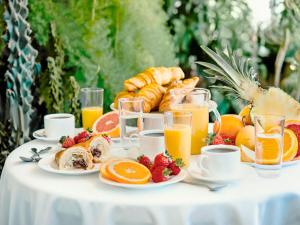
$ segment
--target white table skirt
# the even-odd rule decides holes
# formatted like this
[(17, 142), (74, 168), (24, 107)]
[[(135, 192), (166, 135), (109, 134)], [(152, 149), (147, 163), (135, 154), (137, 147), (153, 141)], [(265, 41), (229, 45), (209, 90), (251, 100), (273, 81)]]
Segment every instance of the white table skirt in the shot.
[(264, 179), (256, 175), (255, 170), (251, 166), (240, 182), (216, 192), (210, 192), (206, 187), (180, 183), (162, 188), (143, 190), (129, 190), (105, 185), (100, 182), (97, 174), (82, 176), (71, 176), (51, 174), (39, 169), (35, 163), (24, 163), (19, 160), (20, 155), (29, 155), (31, 147), (43, 148), (50, 145), (36, 140), (23, 145), (12, 152), (6, 161), (0, 182), (0, 225), (90, 225), (94, 224), (125, 225), (144, 225), (148, 224), (175, 225), (179, 224), (190, 225), (250, 225), (255, 224), (262, 225), (300, 225), (300, 164), (287, 168), (283, 168), (281, 176), (275, 179)]

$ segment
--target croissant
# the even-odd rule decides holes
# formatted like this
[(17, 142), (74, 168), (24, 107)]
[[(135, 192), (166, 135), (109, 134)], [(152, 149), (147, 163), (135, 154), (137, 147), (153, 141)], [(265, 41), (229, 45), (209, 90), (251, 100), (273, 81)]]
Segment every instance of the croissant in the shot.
[(171, 90), (193, 89), (197, 84), (199, 80), (199, 78), (197, 77), (191, 77), (193, 78), (186, 79), (182, 81), (179, 81), (170, 85), (166, 91), (166, 92), (159, 106), (159, 112), (164, 112), (170, 110), (172, 105), (180, 102), (184, 96), (172, 96), (171, 94)]
[(166, 89), (160, 85), (156, 84), (155, 82), (144, 87), (137, 93), (136, 97), (142, 98), (144, 101), (144, 112), (147, 113), (151, 111), (152, 110), (156, 109), (159, 105), (166, 91)]
[(136, 96), (136, 94), (134, 92), (122, 91), (121, 92), (120, 91), (116, 97), (115, 96), (114, 103), (114, 108), (117, 109), (118, 109), (118, 100), (121, 98), (132, 98)]
[(124, 81), (124, 88), (129, 91), (134, 91), (138, 89), (140, 89), (147, 85), (154, 83), (161, 85), (165, 85), (168, 84), (173, 81), (183, 79), (185, 75), (184, 74), (184, 73), (180, 67), (151, 67), (133, 77), (129, 79)]

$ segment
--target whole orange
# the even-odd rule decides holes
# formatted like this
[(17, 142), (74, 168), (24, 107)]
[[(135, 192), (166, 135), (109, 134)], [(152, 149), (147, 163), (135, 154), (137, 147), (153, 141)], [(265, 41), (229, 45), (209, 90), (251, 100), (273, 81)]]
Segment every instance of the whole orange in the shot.
[(237, 135), (235, 140), (235, 144), (240, 147), (243, 145), (252, 150), (256, 149), (255, 148), (255, 130), (254, 126), (248, 125), (240, 129), (240, 130)]
[(220, 135), (223, 135), (228, 136), (235, 139), (235, 138), (237, 134), (244, 126), (242, 119), (239, 115), (231, 114), (221, 115), (221, 127), (220, 124), (216, 121), (214, 124), (214, 133), (218, 133), (218, 131)]

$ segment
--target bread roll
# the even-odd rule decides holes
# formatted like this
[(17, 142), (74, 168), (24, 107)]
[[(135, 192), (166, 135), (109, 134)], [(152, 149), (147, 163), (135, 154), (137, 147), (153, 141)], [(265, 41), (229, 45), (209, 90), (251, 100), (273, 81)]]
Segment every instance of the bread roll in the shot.
[(87, 170), (94, 168), (93, 161), (93, 157), (90, 151), (87, 150), (84, 146), (80, 145), (75, 145), (71, 147), (60, 151), (56, 153), (55, 158), (55, 162), (57, 163), (59, 170), (84, 169)]
[(106, 160), (110, 157), (110, 147), (111, 145), (108, 139), (104, 138), (102, 134), (99, 134), (92, 137), (87, 141), (86, 145), (88, 150), (92, 153), (93, 159), (94, 162), (97, 163), (102, 162)]

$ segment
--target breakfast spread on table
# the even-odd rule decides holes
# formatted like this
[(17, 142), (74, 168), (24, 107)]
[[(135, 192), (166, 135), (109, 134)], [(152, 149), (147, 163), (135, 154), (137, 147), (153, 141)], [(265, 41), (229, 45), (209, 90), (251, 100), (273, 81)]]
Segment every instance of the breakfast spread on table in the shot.
[[(151, 67), (124, 81), (124, 90), (118, 93), (114, 100), (114, 111), (103, 114), (103, 90), (97, 90), (85, 88), (82, 92), (83, 99), (82, 117), (84, 130), (74, 136), (72, 127), (65, 131), (67, 135), (60, 138), (61, 148), (53, 157), (58, 170), (93, 170), (99, 164), (99, 179), (107, 184), (146, 185), (167, 182), (177, 179), (186, 170), (194, 177), (198, 177), (202, 181), (214, 179), (213, 174), (223, 181), (227, 177), (227, 182), (236, 178), (240, 167), (240, 162), (244, 162), (264, 166), (275, 166), (300, 160), (300, 120), (292, 115), (285, 121), (279, 116), (273, 115), (257, 116), (257, 112), (262, 108), (262, 104), (255, 108), (252, 103), (244, 107), (238, 115), (233, 114), (219, 115), (216, 106), (211, 105), (211, 95), (209, 90), (201, 88), (195, 88), (200, 78), (196, 77), (186, 78), (180, 67)], [(146, 119), (142, 113), (162, 113), (158, 123), (162, 128), (145, 130), (144, 124)], [(133, 149), (138, 148), (139, 157), (127, 157), (116, 154), (112, 154), (114, 146), (113, 141), (118, 141), (118, 146), (129, 152)], [(51, 130), (62, 127), (64, 120), (52, 122), (56, 116), (47, 116), (47, 128), (52, 124)], [(209, 135), (209, 113), (214, 113), (213, 131)], [(197, 155), (196, 159), (191, 164), (191, 155)]]

